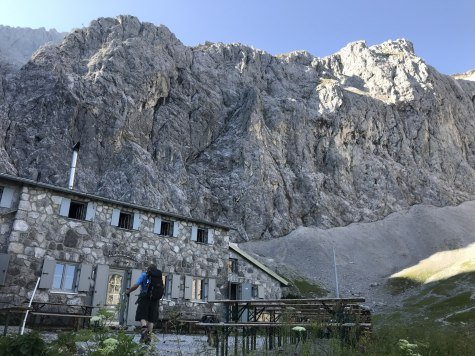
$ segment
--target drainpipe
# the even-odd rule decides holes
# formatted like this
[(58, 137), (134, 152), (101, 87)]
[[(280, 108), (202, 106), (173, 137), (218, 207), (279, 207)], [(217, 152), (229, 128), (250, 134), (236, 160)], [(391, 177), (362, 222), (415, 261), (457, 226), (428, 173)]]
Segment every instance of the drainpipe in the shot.
[(69, 189), (73, 189), (74, 182), (76, 170), (77, 159), (78, 153), (80, 146), (80, 142), (78, 141), (73, 147), (73, 154), (71, 164), (69, 180), (68, 187)]

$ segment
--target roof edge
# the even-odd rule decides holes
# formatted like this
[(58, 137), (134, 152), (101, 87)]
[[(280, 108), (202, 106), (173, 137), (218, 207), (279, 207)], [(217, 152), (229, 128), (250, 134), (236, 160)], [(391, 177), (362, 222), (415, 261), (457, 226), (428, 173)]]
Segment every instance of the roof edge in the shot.
[(229, 244), (229, 248), (250, 262), (265, 272), (285, 286), (291, 285), (290, 284), (290, 283), (282, 277), (254, 258), (242, 250), (237, 246), (237, 244), (230, 242)]
[(4, 173), (0, 173), (0, 179), (3, 179), (27, 185), (43, 188), (62, 193), (74, 195), (93, 200), (97, 200), (108, 203), (119, 205), (130, 208), (149, 212), (161, 215), (167, 217), (179, 219), (185, 221), (204, 224), (213, 227), (220, 228), (226, 230), (232, 229), (228, 226), (210, 222), (205, 220), (195, 219), (181, 215), (167, 212), (149, 207), (108, 198), (67, 188), (58, 187), (50, 184), (37, 182), (33, 180)]

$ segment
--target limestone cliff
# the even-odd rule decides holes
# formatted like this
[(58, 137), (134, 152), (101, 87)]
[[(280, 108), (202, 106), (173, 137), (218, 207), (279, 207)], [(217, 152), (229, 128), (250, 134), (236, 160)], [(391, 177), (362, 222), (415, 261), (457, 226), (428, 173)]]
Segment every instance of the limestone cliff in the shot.
[(323, 227), (340, 226), (352, 222), (376, 220), (417, 202), (445, 206), (474, 198), (475, 188), (475, 82), (442, 75), (415, 55), (412, 44), (404, 39), (367, 47), (364, 42), (351, 43), (334, 55), (319, 59), (304, 51), (277, 56), (239, 44), (206, 43), (195, 47), (184, 46), (166, 27), (143, 23), (132, 16), (97, 19), (87, 27), (68, 34), (60, 44), (41, 48), (15, 76), (3, 79), (3, 88), (0, 92), (0, 163), (2, 171), (66, 187), (72, 144), (81, 141), (77, 189), (227, 224), (238, 229), (240, 238), (251, 239), (281, 236), (302, 225)]

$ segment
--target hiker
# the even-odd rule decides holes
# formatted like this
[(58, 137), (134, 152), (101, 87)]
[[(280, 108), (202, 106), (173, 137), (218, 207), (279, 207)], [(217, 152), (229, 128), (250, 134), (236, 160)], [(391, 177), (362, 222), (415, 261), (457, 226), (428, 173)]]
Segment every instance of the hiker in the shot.
[(128, 295), (140, 286), (141, 290), (137, 302), (138, 306), (136, 312), (135, 320), (140, 322), (141, 326), (141, 336), (140, 341), (146, 343), (150, 342), (154, 324), (158, 322), (159, 306), (159, 301), (163, 295), (163, 289), (162, 272), (158, 269), (156, 265), (152, 264), (147, 268), (147, 271), (141, 274), (134, 285), (126, 289), (126, 295)]

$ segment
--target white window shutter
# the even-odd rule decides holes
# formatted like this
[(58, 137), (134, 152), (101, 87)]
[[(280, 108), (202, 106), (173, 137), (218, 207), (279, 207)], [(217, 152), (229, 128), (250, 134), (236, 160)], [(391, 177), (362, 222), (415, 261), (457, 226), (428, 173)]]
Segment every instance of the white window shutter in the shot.
[(93, 268), (92, 264), (82, 263), (80, 267), (79, 278), (78, 277), (77, 290), (79, 292), (87, 292), (90, 290), (92, 273)]
[(263, 299), (265, 298), (265, 294), (264, 287), (263, 285), (259, 285), (257, 286), (258, 290), (258, 297), (259, 299)]
[(207, 297), (207, 301), (210, 301), (215, 300), (216, 281), (216, 279), (211, 278), (209, 279), (208, 280), (208, 286)]
[(191, 240), (193, 241), (197, 241), (197, 232), (198, 228), (196, 226), (192, 226), (192, 231)]
[(113, 209), (111, 221), (111, 225), (114, 226), (118, 226), (119, 221), (120, 211), (119, 209)]
[(139, 230), (140, 228), (141, 222), (141, 218), (140, 213), (134, 213), (133, 225), (133, 229), (135, 230)]
[(160, 234), (161, 228), (161, 219), (157, 217), (155, 217), (154, 226), (154, 233), (156, 234)]
[(180, 292), (181, 276), (177, 274), (173, 274), (172, 277), (172, 285), (171, 298), (180, 298)]
[(60, 215), (63, 216), (68, 217), (69, 213), (71, 200), (63, 197), (61, 203), (60, 211)]
[(213, 244), (214, 242), (214, 230), (212, 229), (208, 229), (208, 244)]
[(179, 232), (181, 228), (180, 223), (176, 221), (174, 221), (173, 224), (173, 237), (177, 237), (179, 236)]
[[(94, 286), (94, 290), (92, 298), (92, 306), (100, 306), (102, 307), (105, 303), (106, 296), (107, 292), (109, 271), (109, 266), (100, 264), (96, 268)], [(96, 308), (93, 309), (93, 314), (97, 314), (99, 310)]]
[(56, 264), (56, 260), (52, 259), (45, 259), (43, 265), (43, 267), (39, 285), (38, 288), (43, 289), (49, 289), (51, 288), (53, 283), (54, 275)]
[(0, 203), (0, 207), (7, 208), (11, 208), (13, 200), (13, 194), (14, 190), (10, 187), (4, 187), (3, 190), (3, 194), (2, 192)]
[(185, 276), (185, 284), (184, 295), (184, 299), (191, 300), (192, 296), (192, 277), (190, 276)]
[(96, 208), (96, 204), (92, 202), (88, 202), (87, 207), (85, 220), (89, 221), (93, 221), (95, 216)]

